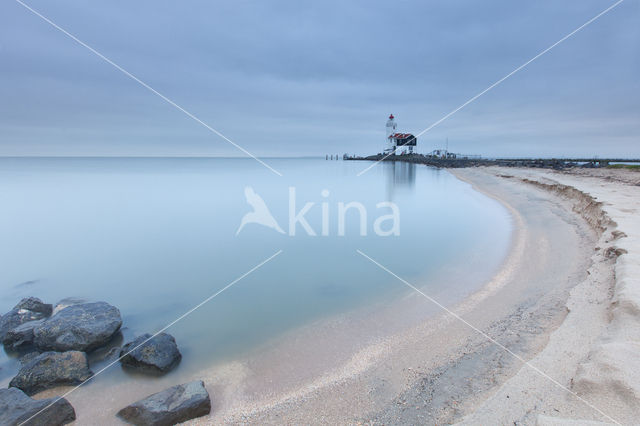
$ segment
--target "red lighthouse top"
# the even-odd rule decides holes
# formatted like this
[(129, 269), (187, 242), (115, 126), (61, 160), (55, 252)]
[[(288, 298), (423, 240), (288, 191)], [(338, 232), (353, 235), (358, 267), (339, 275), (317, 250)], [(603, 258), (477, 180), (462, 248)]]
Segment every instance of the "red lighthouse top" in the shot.
[(394, 117), (392, 113), (389, 117), (389, 119), (394, 119)]

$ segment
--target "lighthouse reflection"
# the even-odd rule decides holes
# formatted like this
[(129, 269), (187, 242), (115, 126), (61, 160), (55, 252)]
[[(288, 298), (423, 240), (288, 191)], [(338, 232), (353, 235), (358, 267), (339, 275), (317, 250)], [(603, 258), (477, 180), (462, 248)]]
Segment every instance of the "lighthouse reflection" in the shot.
[(392, 162), (384, 162), (383, 164), (385, 172), (387, 184), (387, 197), (388, 201), (392, 201), (398, 191), (407, 190), (411, 191), (415, 184), (415, 170), (416, 164), (412, 163), (390, 161)]

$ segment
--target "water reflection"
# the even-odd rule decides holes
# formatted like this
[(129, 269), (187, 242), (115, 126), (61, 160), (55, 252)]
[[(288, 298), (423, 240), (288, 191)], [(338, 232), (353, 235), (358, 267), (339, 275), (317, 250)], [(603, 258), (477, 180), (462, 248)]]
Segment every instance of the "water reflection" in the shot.
[(405, 162), (397, 162), (387, 162), (383, 163), (385, 172), (387, 185), (387, 200), (392, 201), (397, 190), (406, 189), (412, 190), (415, 185), (416, 176), (415, 173), (416, 164)]
[[(0, 158), (0, 191), (3, 207), (0, 211), (0, 313), (12, 308), (22, 297), (36, 296), (50, 303), (68, 297), (107, 301), (122, 310), (124, 342), (144, 333), (156, 331), (281, 248), (286, 254), (245, 278), (240, 283), (171, 328), (183, 355), (182, 368), (192, 369), (219, 360), (232, 359), (295, 327), (375, 303), (386, 303), (408, 290), (355, 253), (358, 248), (411, 280), (428, 286), (429, 292), (452, 298), (474, 289), (500, 263), (509, 243), (508, 215), (496, 201), (481, 196), (447, 172), (416, 164), (384, 162), (359, 178), (355, 176), (367, 166), (361, 162), (308, 159), (274, 159), (272, 164), (286, 176), (284, 181), (250, 159), (201, 159), (179, 158), (128, 159)], [(288, 187), (295, 186), (298, 195), (296, 213), (307, 203), (314, 203), (305, 218), (318, 235), (311, 237), (299, 226), (295, 238), (255, 224), (235, 236), (241, 219), (250, 209), (244, 196), (247, 185), (256, 189), (282, 227), (290, 217)], [(401, 214), (400, 236), (380, 237), (373, 232), (374, 221), (390, 211), (375, 206), (386, 198), (396, 204)], [(359, 235), (360, 216), (356, 210), (349, 212), (344, 236), (338, 236), (338, 203), (359, 202), (367, 208), (367, 237)], [(21, 363), (12, 355), (0, 351), (0, 381), (15, 375)], [(328, 219), (329, 236), (319, 235), (325, 215)], [(113, 353), (96, 353), (107, 364)], [(492, 241), (495, 250), (485, 251), (486, 241)], [(321, 204), (327, 202), (330, 212), (324, 215)], [(331, 191), (328, 197), (321, 196), (323, 189)]]

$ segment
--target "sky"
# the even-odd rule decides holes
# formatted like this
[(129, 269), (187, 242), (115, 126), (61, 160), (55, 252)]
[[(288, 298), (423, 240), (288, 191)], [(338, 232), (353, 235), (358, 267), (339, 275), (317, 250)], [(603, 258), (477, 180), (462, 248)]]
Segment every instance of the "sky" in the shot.
[[(400, 131), (417, 134), (613, 4), (611, 0), (559, 1), (555, 0), (341, 1), (137, 1), (113, 0), (106, 2), (24, 0), (31, 7), (251, 153), (260, 156), (300, 156), (334, 154), (373, 154), (383, 150), (386, 118), (393, 112)], [(0, 155), (147, 156), (244, 156), (242, 152), (13, 0), (0, 2)], [(640, 157), (640, 1), (627, 0), (418, 138), (418, 152), (426, 153), (449, 144), (450, 151), (494, 157), (544, 156)]]

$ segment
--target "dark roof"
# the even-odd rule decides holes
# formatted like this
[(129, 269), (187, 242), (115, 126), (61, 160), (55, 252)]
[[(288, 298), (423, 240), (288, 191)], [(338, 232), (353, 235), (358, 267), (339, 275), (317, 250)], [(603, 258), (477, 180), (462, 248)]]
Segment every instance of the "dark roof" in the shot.
[(411, 134), (405, 133), (396, 133), (389, 136), (396, 139), (403, 139), (415, 137)]

